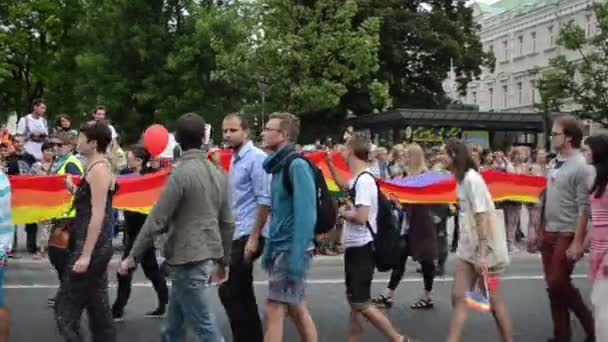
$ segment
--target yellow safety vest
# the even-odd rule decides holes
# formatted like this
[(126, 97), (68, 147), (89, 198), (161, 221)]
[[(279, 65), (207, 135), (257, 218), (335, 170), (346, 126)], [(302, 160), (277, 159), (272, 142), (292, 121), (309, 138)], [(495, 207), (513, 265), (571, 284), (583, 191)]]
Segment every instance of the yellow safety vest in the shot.
[[(76, 156), (72, 154), (66, 160), (60, 168), (57, 173), (59, 175), (64, 175), (66, 172), (66, 168), (68, 163), (72, 163), (77, 166), (82, 176), (84, 172), (84, 169), (81, 162)], [(61, 219), (71, 218), (75, 217), (75, 209), (73, 209), (68, 212), (56, 218)]]

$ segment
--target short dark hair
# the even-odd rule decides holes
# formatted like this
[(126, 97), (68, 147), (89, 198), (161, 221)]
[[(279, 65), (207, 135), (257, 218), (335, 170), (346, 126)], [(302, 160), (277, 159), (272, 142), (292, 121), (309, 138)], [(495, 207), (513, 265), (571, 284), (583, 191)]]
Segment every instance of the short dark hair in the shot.
[(101, 105), (97, 105), (94, 110), (93, 113), (95, 113), (99, 110), (102, 110), (106, 112), (106, 116), (107, 114), (107, 108), (105, 106)]
[(58, 128), (61, 124), (61, 120), (64, 119), (70, 121), (71, 124), (72, 120), (70, 116), (71, 115), (66, 114), (60, 114), (57, 118), (55, 123)]
[(569, 137), (571, 140), (571, 144), (573, 148), (580, 148), (583, 136), (583, 131), (579, 120), (574, 117), (569, 115), (564, 115), (566, 116), (561, 116), (555, 119), (555, 123), (563, 128), (563, 132), (565, 137)]
[(101, 153), (105, 153), (112, 140), (111, 131), (106, 123), (94, 121), (91, 121), (86, 123), (80, 128), (80, 132), (86, 136), (88, 142), (96, 141), (97, 145), (97, 152)]
[(41, 146), (41, 151), (45, 151), (48, 150), (53, 149), (53, 148), (55, 144), (50, 141), (45, 141)]
[(203, 140), (205, 136), (205, 122), (202, 117), (195, 113), (191, 112), (192, 113), (186, 113), (179, 117), (176, 123), (175, 136), (176, 141), (178, 142), (183, 151), (191, 149), (200, 149), (203, 143)]
[(141, 159), (144, 165), (145, 165), (150, 161), (151, 157), (151, 155), (143, 145), (139, 144), (136, 144), (131, 146), (126, 150), (131, 152), (137, 158)]
[(248, 131), (250, 127), (249, 123), (247, 119), (244, 114), (240, 113), (229, 113), (231, 114), (227, 114), (224, 118), (224, 120), (232, 118), (236, 118), (236, 119), (240, 120), (240, 125), (242, 130), (244, 131)]
[(370, 153), (371, 147), (371, 143), (369, 138), (364, 134), (359, 132), (352, 135), (348, 141), (346, 142), (347, 146), (351, 148), (356, 158), (364, 161), (368, 161)]
[(296, 142), (299, 136), (300, 130), (300, 121), (298, 117), (291, 113), (285, 112), (277, 112), (270, 114), (269, 119), (276, 119), (280, 120), (280, 129), (288, 134), (290, 142)]
[(458, 182), (461, 182), (464, 178), (468, 170), (472, 169), (478, 172), (478, 166), (472, 158), (471, 154), (465, 143), (458, 139), (454, 138), (447, 139), (445, 146), (445, 150), (449, 157), (453, 160), (452, 171)]
[(36, 98), (32, 100), (32, 109), (42, 104), (45, 104), (45, 100), (42, 98)]

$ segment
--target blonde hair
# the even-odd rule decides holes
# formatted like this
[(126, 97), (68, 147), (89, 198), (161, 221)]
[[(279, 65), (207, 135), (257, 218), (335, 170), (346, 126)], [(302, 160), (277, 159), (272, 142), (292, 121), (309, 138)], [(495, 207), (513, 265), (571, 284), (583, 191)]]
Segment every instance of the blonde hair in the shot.
[(280, 129), (285, 132), (286, 132), (291, 142), (296, 142), (299, 136), (300, 132), (300, 119), (295, 115), (291, 113), (283, 112), (274, 112), (269, 115), (269, 120), (274, 119), (280, 120)]
[(391, 160), (396, 161), (400, 158), (401, 153), (405, 151), (405, 147), (403, 145), (399, 144), (393, 146), (390, 153), (391, 159)]
[[(413, 176), (418, 175), (427, 171), (428, 171), (425, 158), (424, 152), (420, 145), (416, 144), (417, 143), (412, 143), (405, 149), (408, 154), (409, 158), (409, 162), (406, 169), (407, 176)], [(420, 158), (418, 165), (413, 165), (412, 160), (412, 155), (417, 153)]]

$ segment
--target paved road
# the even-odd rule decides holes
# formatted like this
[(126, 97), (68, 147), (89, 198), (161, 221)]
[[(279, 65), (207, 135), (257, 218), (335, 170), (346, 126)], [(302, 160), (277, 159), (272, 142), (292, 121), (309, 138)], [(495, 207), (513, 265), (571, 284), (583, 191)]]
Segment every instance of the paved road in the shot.
[[(51, 310), (46, 307), (46, 300), (55, 290), (57, 283), (48, 263), (22, 259), (12, 263), (6, 276), (5, 287), (6, 299), (12, 315), (12, 341), (52, 342), (61, 341), (56, 331)], [(505, 278), (503, 287), (514, 321), (516, 334), (515, 341), (544, 342), (551, 332), (550, 319), (539, 257), (522, 255), (514, 257), (513, 265)], [(342, 263), (340, 258), (317, 258), (313, 267), (308, 290), (309, 304), (319, 332), (320, 341), (345, 341), (347, 313), (343, 282)], [(450, 294), (451, 278), (439, 278), (435, 288), (436, 309), (430, 311), (420, 312), (410, 310), (409, 306), (418, 296), (422, 288), (420, 276), (411, 271), (415, 265), (410, 263), (406, 278), (399, 289), (395, 307), (389, 311), (389, 316), (399, 329), (422, 341), (444, 341), (450, 316)], [(155, 306), (155, 294), (139, 270), (131, 301), (127, 309), (125, 322), (117, 324), (119, 341), (129, 342), (146, 341), (158, 341), (161, 321), (143, 318), (142, 314)], [(479, 342), (498, 341), (491, 316), (472, 312), (463, 338), (464, 342)], [(230, 337), (230, 330), (222, 307), (214, 292), (212, 298), (215, 314), (225, 336)], [(575, 270), (575, 281), (587, 298), (590, 289), (585, 278), (585, 260)], [(266, 293), (265, 277), (261, 271), (256, 276), (256, 290), (259, 303), (263, 303)], [(384, 288), (388, 274), (376, 274), (373, 292), (378, 293)], [(364, 341), (380, 341), (384, 340), (367, 325)], [(296, 341), (294, 326), (288, 323), (285, 341)], [(573, 321), (577, 341), (582, 341), (582, 331), (578, 323)], [(111, 298), (116, 295), (112, 287)], [(116, 270), (115, 261), (112, 266)]]

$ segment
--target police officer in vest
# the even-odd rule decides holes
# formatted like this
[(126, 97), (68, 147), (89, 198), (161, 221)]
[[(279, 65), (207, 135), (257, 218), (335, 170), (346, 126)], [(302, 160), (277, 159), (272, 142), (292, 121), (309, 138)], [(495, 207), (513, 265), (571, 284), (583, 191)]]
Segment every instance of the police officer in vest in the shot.
[[(78, 138), (74, 133), (68, 132), (52, 137), (51, 140), (55, 145), (56, 156), (51, 168), (51, 174), (61, 175), (70, 174), (76, 176), (80, 176), (84, 173), (84, 169), (80, 160), (75, 153), (76, 143)], [(60, 282), (65, 271), (69, 256), (67, 249), (60, 248), (49, 245), (48, 253), (50, 262), (57, 272)], [(75, 217), (75, 210), (71, 210), (53, 220), (51, 235), (55, 229), (65, 226), (68, 223)], [(48, 300), (49, 306), (54, 306), (55, 298), (53, 297)]]

